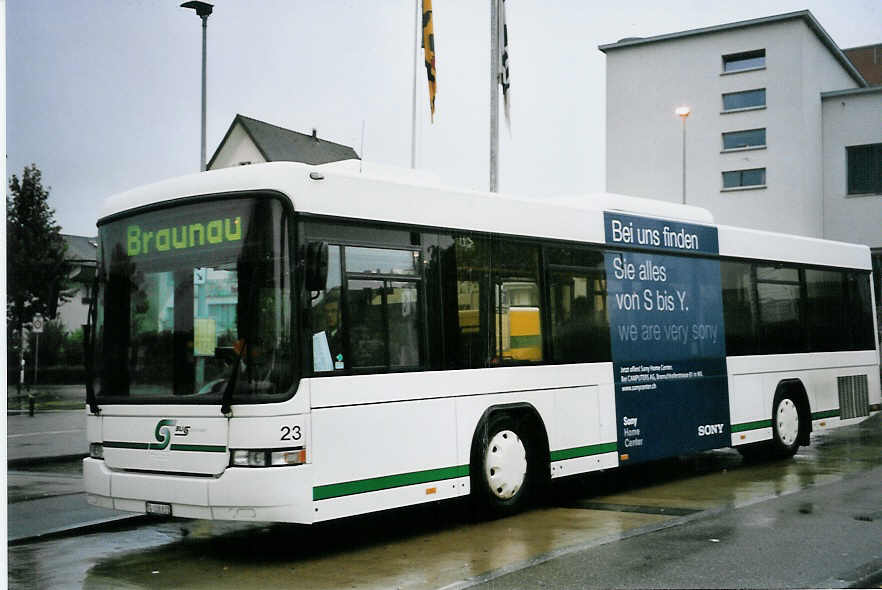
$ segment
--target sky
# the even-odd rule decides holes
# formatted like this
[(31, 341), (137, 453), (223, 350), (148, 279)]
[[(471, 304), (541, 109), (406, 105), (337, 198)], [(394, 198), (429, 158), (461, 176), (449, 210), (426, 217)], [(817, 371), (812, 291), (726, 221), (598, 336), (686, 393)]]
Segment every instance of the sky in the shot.
[[(6, 1), (6, 172), (19, 175), (32, 162), (41, 169), (62, 233), (93, 235), (101, 203), (110, 195), (137, 186), (200, 170), (201, 21), (192, 10), (180, 8), (177, 0), (10, 0)], [(217, 0), (208, 24), (207, 159), (211, 157), (237, 113), (308, 134), (316, 127), (319, 137), (354, 147), (365, 160), (401, 167), (410, 166), (415, 32), (415, 0)], [(500, 124), (499, 192), (535, 196), (588, 193), (605, 190), (605, 56), (596, 46), (635, 36), (644, 37), (809, 9), (841, 49), (882, 42), (882, 3), (878, 0), (799, 1), (737, 1), (679, 0), (602, 3), (585, 0), (506, 0), (511, 82), (511, 130)], [(416, 167), (432, 171), (446, 185), (487, 191), (489, 179), (489, 0), (433, 0), (438, 89), (434, 122), (430, 123), (425, 70), (419, 62)]]

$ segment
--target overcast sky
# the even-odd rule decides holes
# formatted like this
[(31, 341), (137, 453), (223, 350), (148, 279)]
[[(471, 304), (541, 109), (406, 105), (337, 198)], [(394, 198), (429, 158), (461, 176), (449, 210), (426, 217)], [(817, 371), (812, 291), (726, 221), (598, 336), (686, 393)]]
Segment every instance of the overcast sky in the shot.
[[(179, 8), (179, 0), (7, 0), (7, 174), (19, 174), (25, 165), (36, 162), (51, 190), (50, 202), (65, 233), (93, 235), (101, 201), (115, 192), (199, 169), (201, 24), (194, 12)], [(315, 126), (320, 137), (354, 147), (366, 160), (409, 167), (415, 0), (333, 0), (259, 1), (217, 0), (208, 27), (207, 157), (213, 153), (236, 113), (307, 133)], [(840, 48), (882, 42), (882, 3), (878, 0), (792, 1), (643, 1), (598, 3), (585, 0), (507, 0), (512, 87), (511, 134), (500, 128), (500, 192), (539, 195), (601, 191), (605, 189), (605, 57), (596, 47), (628, 36), (651, 36), (809, 8)], [(488, 188), (489, 112), (489, 2), (485, 0), (433, 0), (438, 87), (435, 122), (429, 124), (425, 70), (418, 71), (417, 166), (437, 173), (444, 184), (482, 190)], [(364, 150), (361, 146), (362, 121), (365, 125)]]

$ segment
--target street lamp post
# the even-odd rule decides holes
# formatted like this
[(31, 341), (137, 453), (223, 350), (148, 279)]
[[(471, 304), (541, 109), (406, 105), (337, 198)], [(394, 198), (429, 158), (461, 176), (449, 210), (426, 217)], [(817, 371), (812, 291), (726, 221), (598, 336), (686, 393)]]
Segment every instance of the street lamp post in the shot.
[(205, 172), (206, 166), (206, 64), (207, 58), (206, 53), (207, 21), (213, 10), (213, 5), (208, 3), (196, 0), (191, 0), (180, 5), (184, 8), (193, 9), (202, 21), (202, 58), (201, 125), (201, 140), (200, 163), (200, 170)]
[(686, 120), (692, 110), (687, 106), (682, 106), (675, 109), (675, 113), (681, 118), (682, 122), (682, 204), (686, 204)]

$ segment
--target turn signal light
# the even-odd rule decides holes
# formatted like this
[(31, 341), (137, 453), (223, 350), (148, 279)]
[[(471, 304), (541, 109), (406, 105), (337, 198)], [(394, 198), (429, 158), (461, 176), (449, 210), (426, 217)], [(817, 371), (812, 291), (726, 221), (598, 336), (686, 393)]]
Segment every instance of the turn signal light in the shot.
[(89, 454), (90, 458), (99, 459), (103, 459), (103, 443), (93, 443), (95, 442), (89, 444)]
[(272, 466), (291, 465), (299, 465), (306, 462), (306, 450), (301, 448), (302, 449), (298, 449), (283, 451), (275, 451), (270, 454), (270, 461)]
[(306, 463), (306, 452), (304, 448), (299, 448), (295, 449), (275, 450), (268, 449), (266, 450), (231, 450), (231, 456), (230, 465), (240, 467), (262, 467), (279, 466), (300, 465)]

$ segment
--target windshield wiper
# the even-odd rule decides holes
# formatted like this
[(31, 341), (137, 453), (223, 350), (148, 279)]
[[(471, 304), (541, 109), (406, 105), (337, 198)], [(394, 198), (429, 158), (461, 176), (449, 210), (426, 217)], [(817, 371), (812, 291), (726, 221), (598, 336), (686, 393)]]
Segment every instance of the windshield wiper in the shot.
[(232, 373), (223, 392), (221, 400), (221, 411), (224, 416), (231, 417), (232, 413), (231, 403), (233, 395), (236, 389), (241, 365), (243, 357), (248, 358), (244, 356), (248, 345), (247, 340), (243, 338), (238, 342), (241, 342), (239, 353), (235, 358), (235, 364), (233, 368)]

